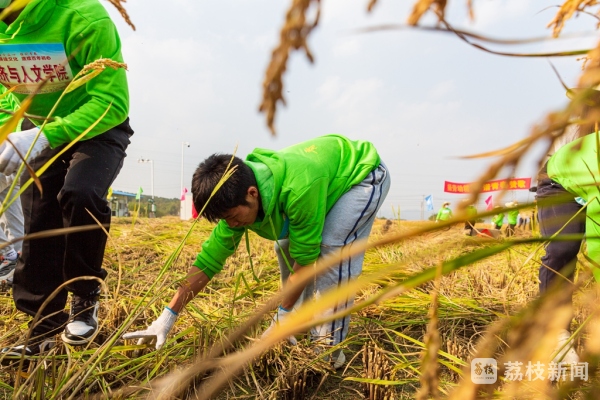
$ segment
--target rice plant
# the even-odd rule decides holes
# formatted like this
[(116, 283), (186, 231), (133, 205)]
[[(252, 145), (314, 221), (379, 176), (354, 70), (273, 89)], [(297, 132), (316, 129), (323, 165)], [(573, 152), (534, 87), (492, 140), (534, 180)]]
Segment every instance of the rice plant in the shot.
[[(595, 398), (598, 390), (597, 366), (600, 359), (600, 344), (593, 340), (600, 332), (597, 285), (590, 283), (592, 264), (581, 256), (575, 282), (566, 290), (554, 290), (538, 298), (537, 281), (541, 245), (548, 240), (565, 240), (570, 238), (543, 238), (524, 230), (511, 240), (464, 236), (456, 223), (465, 219), (460, 214), (453, 222), (441, 223), (377, 220), (370, 242), (342, 250), (340, 255), (318, 262), (314, 274), (352, 252), (367, 250), (362, 277), (299, 309), (296, 315), (263, 339), (258, 338), (268, 324), (270, 312), (282, 297), (272, 243), (250, 234), (248, 246), (241, 246), (208, 288), (189, 304), (163, 348), (157, 351), (149, 346), (123, 342), (122, 332), (144, 327), (161, 312), (164, 302), (172, 296), (212, 227), (202, 220), (190, 222), (171, 218), (145, 220), (125, 218), (113, 222), (103, 268), (110, 271), (103, 293), (100, 334), (86, 347), (73, 347), (63, 342), (39, 359), (0, 370), (0, 392), (4, 398), (243, 398), (280, 399), (328, 398), (345, 399), (461, 398)], [(265, 78), (262, 110), (273, 133), (277, 102), (282, 101), (282, 80), (290, 51), (302, 48), (312, 61), (306, 39), (319, 20), (305, 18), (309, 9), (320, 2), (293, 0)], [(586, 379), (524, 379), (509, 368), (531, 361), (550, 362), (558, 329), (569, 322), (581, 359), (587, 363)], [(506, 149), (478, 156), (499, 156), (481, 178), (480, 183), (496, 176), (505, 166), (514, 167), (536, 141), (546, 139), (550, 144), (572, 122), (570, 118), (587, 100), (590, 94), (584, 90), (575, 94), (567, 108), (549, 115), (526, 139)], [(340, 346), (316, 353), (304, 335), (310, 327), (340, 315), (314, 316), (350, 293), (357, 293), (350, 334)], [(27, 319), (15, 310), (8, 290), (0, 295), (0, 346), (28, 336)], [(418, 0), (407, 23), (415, 26), (428, 10), (437, 15), (443, 30), (471, 43), (474, 37), (485, 42), (488, 38), (455, 29), (444, 19), (445, 1)], [(491, 385), (479, 384), (470, 379), (473, 358), (496, 359), (498, 380)], [(599, 49), (578, 50), (589, 58), (580, 82), (584, 89), (598, 84)], [(596, 2), (564, 2), (552, 24), (557, 36), (567, 20)], [(343, 369), (333, 370), (328, 356), (341, 347), (349, 354)], [(106, 65), (118, 68), (105, 60), (74, 81), (73, 85), (82, 84)], [(299, 337), (299, 344), (293, 347), (281, 341), (292, 333)], [(131, 24), (120, 0), (110, 0)], [(42, 171), (30, 171), (32, 184)], [(10, 127), (0, 131), (0, 140), (10, 133)], [(21, 118), (27, 110), (26, 104), (14, 118)], [(571, 309), (568, 299), (575, 295), (575, 306)], [(369, 1), (370, 11), (378, 0)]]

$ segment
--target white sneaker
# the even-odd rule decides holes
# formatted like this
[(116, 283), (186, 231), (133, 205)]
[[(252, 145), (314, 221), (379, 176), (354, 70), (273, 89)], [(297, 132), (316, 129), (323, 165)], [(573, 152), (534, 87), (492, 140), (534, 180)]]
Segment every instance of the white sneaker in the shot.
[(340, 369), (345, 364), (346, 360), (346, 358), (344, 352), (340, 350), (340, 352), (337, 358), (334, 362), (333, 365), (334, 369)]
[[(333, 352), (333, 354), (328, 355), (328, 361), (331, 362), (334, 368), (337, 369), (341, 368), (345, 363), (346, 359), (345, 355), (342, 350), (339, 350), (339, 354), (338, 354), (337, 358), (333, 359), (335, 356), (335, 352)], [(324, 347), (320, 346), (316, 346), (314, 347), (313, 348), (313, 352), (318, 356), (325, 350)]]
[(15, 268), (17, 264), (17, 259), (13, 260), (4, 259), (0, 265), (0, 282), (3, 283), (7, 283), (10, 281), (12, 285), (12, 282)]
[(0, 350), (0, 364), (3, 366), (13, 366), (18, 363), (20, 358), (23, 357), (28, 360), (32, 357), (38, 356), (52, 349), (56, 343), (53, 337), (50, 339), (46, 339), (39, 343), (30, 344), (26, 347), (23, 345), (18, 345), (6, 347)]
[(566, 330), (561, 330), (558, 336), (558, 341), (557, 345), (552, 354), (554, 355), (552, 361), (556, 363), (569, 364), (575, 364), (579, 363), (579, 357), (576, 352), (573, 346), (573, 341), (569, 342), (571, 334)]
[(86, 296), (80, 296), (73, 294), (71, 302), (70, 317), (63, 333), (61, 336), (63, 341), (72, 345), (84, 345), (90, 342), (94, 338), (98, 331), (98, 313), (100, 289), (98, 289)]

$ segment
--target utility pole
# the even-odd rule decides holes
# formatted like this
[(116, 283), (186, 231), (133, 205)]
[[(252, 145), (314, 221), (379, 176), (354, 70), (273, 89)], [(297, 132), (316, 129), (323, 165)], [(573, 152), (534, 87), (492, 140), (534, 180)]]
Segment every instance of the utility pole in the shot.
[(150, 163), (151, 167), (151, 201), (148, 201), (151, 203), (150, 208), (148, 211), (148, 216), (149, 218), (153, 218), (155, 217), (156, 207), (154, 201), (154, 173), (153, 160), (140, 158), (139, 160), (138, 158), (138, 163)]
[(187, 145), (188, 149), (190, 147), (190, 143), (186, 141), (182, 141), (181, 146), (181, 175), (180, 200), (181, 198), (180, 207), (180, 219), (184, 220), (188, 217), (185, 212), (185, 205), (186, 205), (184, 189), (184, 150)]

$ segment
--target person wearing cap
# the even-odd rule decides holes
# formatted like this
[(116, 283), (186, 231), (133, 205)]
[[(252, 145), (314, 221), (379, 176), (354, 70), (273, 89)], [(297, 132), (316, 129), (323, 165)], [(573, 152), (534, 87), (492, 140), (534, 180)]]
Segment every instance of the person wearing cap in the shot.
[(436, 222), (443, 221), (441, 222), (446, 221), (452, 218), (453, 214), (452, 215), (452, 211), (450, 208), (450, 203), (448, 202), (444, 202), (441, 209), (438, 212), (436, 218)]
[(518, 206), (518, 201), (514, 201), (505, 204), (505, 207), (510, 208), (507, 212), (507, 220), (508, 224), (506, 232), (507, 237), (513, 236), (515, 234), (515, 230), (517, 223), (519, 212), (517, 209), (511, 209)]
[(470, 236), (473, 236), (476, 230), (475, 225), (477, 221), (476, 217), (478, 212), (476, 207), (472, 204), (469, 204), (466, 208), (467, 220), (464, 227), (465, 233), (466, 234)]

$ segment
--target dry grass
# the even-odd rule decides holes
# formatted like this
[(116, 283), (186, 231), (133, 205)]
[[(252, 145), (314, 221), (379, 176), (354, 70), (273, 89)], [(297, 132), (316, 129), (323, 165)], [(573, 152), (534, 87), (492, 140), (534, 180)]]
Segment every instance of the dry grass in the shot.
[[(144, 327), (159, 314), (176, 289), (171, 283), (183, 277), (211, 227), (204, 223), (198, 224), (178, 257), (153, 291), (148, 293), (163, 267), (190, 227), (190, 223), (171, 218), (152, 220), (142, 219), (132, 226), (130, 219), (118, 219), (111, 228), (112, 243), (107, 250), (104, 266), (110, 271), (100, 313), (102, 322), (101, 332), (95, 343), (84, 349), (61, 344), (44, 370), (40, 364), (37, 371), (20, 380), (24, 392), (40, 393), (40, 388), (44, 388), (44, 397), (96, 395), (106, 397), (118, 389), (127, 389), (130, 397), (144, 397), (152, 391), (134, 389), (156, 378), (190, 366), (195, 358), (206, 354), (211, 346), (225, 340), (228, 334), (255, 313), (256, 309), (277, 292), (279, 275), (272, 243), (251, 235), (251, 255), (258, 282), (253, 279), (246, 249), (242, 247), (229, 261), (224, 271), (213, 280), (206, 291), (191, 302), (178, 321), (163, 350), (156, 352), (118, 341), (106, 351), (104, 344), (141, 305), (141, 310), (128, 330)], [(413, 398), (419, 385), (421, 358), (425, 348), (425, 340), (434, 284), (429, 282), (415, 289), (361, 309), (354, 318), (347, 342), (343, 345), (349, 362), (344, 370), (334, 371), (322, 355), (316, 356), (307, 341), (302, 340), (298, 347), (279, 345), (256, 359), (218, 393), (218, 398), (282, 398), (286, 399), (317, 398), (353, 399), (368, 393), (378, 400), (386, 392), (396, 398)], [(517, 313), (537, 295), (537, 265), (532, 261), (524, 264), (535, 244), (521, 245), (441, 278), (436, 310), (440, 349), (436, 360), (440, 369), (438, 388), (441, 396), (447, 395), (459, 381), (461, 370), (473, 352), (477, 342), (490, 328), (493, 322)], [(357, 303), (430, 267), (492, 245), (495, 241), (464, 236), (459, 225), (445, 230), (419, 235), (403, 242), (367, 251), (364, 275), (401, 262), (405, 265), (358, 293)], [(27, 318), (15, 311), (11, 298), (7, 295), (0, 298), (0, 346), (13, 343), (25, 334)], [(373, 230), (373, 238), (401, 233), (432, 224), (406, 221), (387, 223), (379, 220)], [(6, 398), (12, 396), (15, 370), (1, 370), (0, 375), (0, 391)], [(239, 341), (227, 353), (247, 348), (268, 324), (266, 317), (262, 326), (250, 331), (246, 340)], [(68, 381), (87, 363), (93, 366), (81, 387)], [(208, 371), (195, 379), (183, 398), (203, 397), (194, 386), (215, 372)], [(575, 329), (589, 313), (578, 307), (574, 324)], [(392, 383), (384, 388), (370, 381), (376, 374)], [(374, 365), (364, 354), (371, 354), (380, 366), (376, 373)]]

